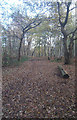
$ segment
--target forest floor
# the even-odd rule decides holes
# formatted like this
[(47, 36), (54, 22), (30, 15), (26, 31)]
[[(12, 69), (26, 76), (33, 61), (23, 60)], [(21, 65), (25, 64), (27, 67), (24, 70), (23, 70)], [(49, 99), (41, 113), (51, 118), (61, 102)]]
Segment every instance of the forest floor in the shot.
[[(75, 116), (75, 68), (74, 64), (70, 65), (63, 65), (63, 63), (53, 62), (44, 59), (31, 59), (33, 60), (26, 61), (20, 65), (15, 67), (7, 67), (3, 68), (3, 88), (2, 92), (3, 106), (3, 117), (10, 118), (16, 117), (23, 118), (61, 118), (65, 117), (74, 118)], [(67, 79), (65, 79), (61, 77), (57, 68), (58, 65), (62, 65), (63, 67), (68, 73), (70, 77)]]

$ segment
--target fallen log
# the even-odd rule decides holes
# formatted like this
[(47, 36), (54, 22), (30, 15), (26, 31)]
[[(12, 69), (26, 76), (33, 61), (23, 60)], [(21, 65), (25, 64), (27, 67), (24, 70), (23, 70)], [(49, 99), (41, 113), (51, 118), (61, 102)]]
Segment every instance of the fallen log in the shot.
[(58, 66), (58, 68), (63, 78), (69, 78), (69, 76), (67, 72), (61, 67), (63, 66)]

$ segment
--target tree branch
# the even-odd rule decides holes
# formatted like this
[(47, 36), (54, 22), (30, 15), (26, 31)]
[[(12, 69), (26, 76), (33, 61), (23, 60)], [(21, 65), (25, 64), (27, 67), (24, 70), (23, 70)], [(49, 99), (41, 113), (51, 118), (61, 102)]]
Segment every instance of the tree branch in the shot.
[(77, 31), (77, 27), (72, 33), (71, 31), (72, 37), (70, 39), (71, 44), (75, 39), (76, 41), (76, 38), (74, 38), (75, 32)]
[[(36, 27), (41, 24), (42, 21), (40, 21), (40, 22), (32, 27), (30, 26), (27, 30), (23, 30), (23, 32), (20, 42), (20, 44), (18, 52), (18, 61), (20, 61), (20, 52), (22, 43), (25, 33), (31, 29)], [(32, 24), (32, 23), (31, 22), (31, 24)]]
[(60, 25), (62, 25), (60, 12), (60, 3), (58, 2), (57, 1), (58, 9), (59, 21)]
[(10, 35), (10, 37), (15, 37), (19, 39), (21, 38), (16, 35)]
[(67, 36), (71, 34), (75, 34), (76, 30), (77, 32), (77, 27), (73, 32), (68, 33)]
[(69, 12), (69, 8), (71, 4), (71, 2), (68, 2), (67, 6), (67, 10), (65, 20), (62, 24), (61, 20), (60, 9), (60, 3), (58, 2), (57, 1), (58, 7), (59, 20), (60, 25), (63, 27), (67, 24)]
[(63, 24), (63, 27), (67, 24), (69, 12), (69, 8), (71, 4), (71, 2), (68, 2), (67, 9), (66, 16), (65, 20)]
[(36, 19), (34, 19), (34, 21), (29, 23), (23, 30), (24, 32), (25, 30), (26, 29), (32, 24), (35, 23), (38, 16), (37, 14)]
[(77, 6), (72, 8), (68, 11), (71, 11), (76, 8), (77, 8)]
[(25, 33), (29, 30), (36, 27), (42, 23), (42, 21), (39, 22), (39, 23), (32, 27), (30, 27), (26, 30), (23, 32)]
[(25, 30), (26, 29), (32, 24), (36, 21), (34, 19), (34, 21), (28, 24), (23, 30), (24, 32)]
[(73, 39), (74, 40), (72, 41), (77, 40), (77, 38)]

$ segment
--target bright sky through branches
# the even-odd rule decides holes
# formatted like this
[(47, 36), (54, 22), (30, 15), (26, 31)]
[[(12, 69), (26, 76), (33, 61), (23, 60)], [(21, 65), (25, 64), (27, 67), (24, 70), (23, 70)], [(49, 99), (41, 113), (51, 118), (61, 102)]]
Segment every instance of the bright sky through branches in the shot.
[[(11, 20), (12, 22), (12, 17), (11, 19), (10, 15), (18, 10), (24, 11), (23, 10), (25, 3), (26, 2), (31, 2), (29, 3), (33, 4), (33, 2), (38, 2), (39, 4), (40, 5), (42, 1), (46, 2), (47, 1), (51, 1), (49, 2), (53, 1), (53, 0), (0, 0), (0, 19), (1, 17), (0, 21), (6, 24), (10, 24)], [(32, 16), (36, 15), (36, 13), (38, 14), (40, 12), (39, 9), (36, 9), (36, 12), (37, 13), (31, 12), (29, 6), (26, 6), (25, 8), (28, 16)], [(45, 11), (45, 14), (50, 14), (46, 11), (45, 7), (42, 12), (44, 13)], [(73, 0), (73, 4), (75, 1), (76, 0)], [(55, 3), (57, 0), (54, 0), (54, 1)], [(71, 7), (73, 7), (72, 5)]]

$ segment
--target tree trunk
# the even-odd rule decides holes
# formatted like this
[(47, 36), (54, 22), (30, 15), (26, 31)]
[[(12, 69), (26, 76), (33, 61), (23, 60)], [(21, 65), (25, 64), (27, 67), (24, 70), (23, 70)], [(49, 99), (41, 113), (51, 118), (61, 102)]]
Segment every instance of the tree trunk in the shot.
[(23, 32), (20, 42), (19, 48), (18, 51), (18, 61), (20, 61), (21, 53), (21, 49), (22, 43), (25, 33)]
[(48, 57), (49, 55), (49, 45), (48, 47)]
[(46, 56), (46, 45), (44, 43), (44, 56)]
[(34, 50), (32, 53), (32, 57), (34, 55), (35, 49)]
[(20, 44), (18, 52), (18, 61), (20, 61), (21, 53), (20, 54), (21, 50), (21, 47), (23, 38), (21, 38)]
[(28, 41), (27, 52), (27, 56), (31, 55), (30, 54), (30, 49), (31, 41), (32, 40)]
[(10, 36), (8, 40), (9, 44), (9, 53), (10, 59), (12, 54), (11, 51), (12, 51), (11, 48), (11, 38)]
[(40, 56), (40, 44), (39, 46), (39, 58)]
[(70, 41), (69, 50), (69, 61), (70, 59), (69, 64), (72, 64), (73, 60), (73, 55), (72, 51), (73, 53), (73, 48), (74, 44), (73, 39), (71, 43)]
[(70, 63), (69, 54), (67, 47), (67, 34), (65, 30), (64, 31), (64, 27), (61, 26), (61, 30), (63, 34), (64, 38), (63, 39), (64, 53), (64, 64), (69, 64)]
[(64, 51), (64, 64), (69, 64), (70, 63), (69, 54), (67, 47), (67, 37), (64, 37), (63, 41)]
[(64, 64), (70, 64), (69, 53), (65, 48), (64, 57)]
[(69, 14), (69, 10), (71, 3), (72, 2), (68, 2), (67, 7), (66, 16), (64, 22), (61, 21), (61, 17), (60, 10), (61, 4), (58, 2), (57, 1), (58, 6), (58, 10), (59, 18), (59, 22), (61, 26), (61, 31), (64, 37), (63, 41), (64, 47), (64, 64), (69, 64), (70, 62), (69, 56), (69, 52), (67, 48), (67, 30), (66, 32), (65, 27), (67, 23)]

